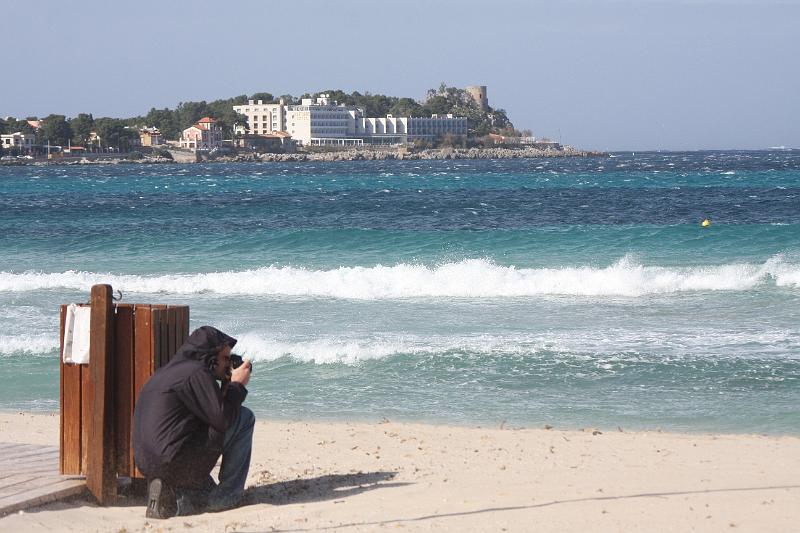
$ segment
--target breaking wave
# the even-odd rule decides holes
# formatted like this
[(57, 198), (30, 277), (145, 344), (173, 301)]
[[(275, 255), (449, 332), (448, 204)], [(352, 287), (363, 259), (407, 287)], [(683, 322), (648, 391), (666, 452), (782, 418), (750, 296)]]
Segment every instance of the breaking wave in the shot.
[[(439, 356), (504, 358), (545, 357), (555, 362), (562, 358), (575, 358), (595, 362), (600, 368), (637, 361), (654, 360), (665, 362), (676, 359), (709, 359), (720, 360), (733, 358), (778, 359), (797, 359), (800, 352), (800, 334), (791, 330), (771, 328), (747, 332), (707, 329), (699, 327), (670, 332), (658, 330), (622, 329), (617, 328), (580, 331), (512, 334), (402, 335), (353, 336), (349, 335), (322, 335), (310, 338), (291, 338), (275, 335), (265, 331), (230, 331), (238, 340), (236, 351), (257, 362), (273, 361), (286, 357), (296, 361), (323, 364), (339, 363), (350, 364), (402, 355), (434, 358)], [(58, 353), (59, 341), (57, 331), (50, 335), (38, 334), (0, 335), (0, 356), (52, 356)]]
[(34, 335), (0, 335), (0, 356), (19, 355), (42, 355), (54, 353), (59, 350), (59, 342), (58, 331), (53, 335), (40, 334)]
[(375, 338), (357, 338), (327, 335), (311, 339), (284, 339), (257, 332), (237, 333), (237, 351), (255, 361), (271, 361), (285, 357), (299, 361), (320, 364), (338, 363), (353, 364), (364, 361), (382, 359), (398, 355), (436, 356), (519, 357), (543, 356), (555, 362), (561, 357), (590, 360), (602, 368), (638, 361), (653, 360), (664, 362), (675, 359), (705, 359), (754, 358), (760, 360), (772, 358), (786, 359), (785, 353), (795, 353), (800, 346), (800, 336), (795, 332), (777, 329), (755, 332), (718, 331), (695, 329), (666, 334), (662, 331), (616, 330), (582, 332), (496, 335), (379, 336)]
[(487, 259), (470, 259), (433, 266), (402, 263), (391, 266), (345, 267), (323, 270), (286, 266), (271, 266), (251, 270), (192, 274), (138, 275), (67, 271), (59, 273), (25, 272), (0, 272), (0, 292), (20, 292), (54, 289), (69, 289), (88, 291), (94, 283), (108, 283), (126, 293), (139, 293), (300, 296), (368, 300), (431, 297), (492, 298), (552, 295), (640, 297), (647, 295), (702, 291), (746, 291), (763, 284), (772, 283), (778, 287), (800, 288), (800, 265), (777, 255), (760, 264), (744, 263), (704, 266), (678, 267), (646, 266), (627, 256), (607, 267), (571, 266), (552, 268), (521, 268), (499, 265)]

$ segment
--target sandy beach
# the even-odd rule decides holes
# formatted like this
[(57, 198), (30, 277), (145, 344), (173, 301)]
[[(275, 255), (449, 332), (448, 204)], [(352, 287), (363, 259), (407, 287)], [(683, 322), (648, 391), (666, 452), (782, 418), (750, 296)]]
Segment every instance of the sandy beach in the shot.
[[(344, 423), (258, 421), (248, 485), (248, 505), (232, 511), (158, 521), (145, 519), (143, 501), (123, 501), (119, 506), (100, 508), (86, 498), (52, 504), (0, 519), (0, 531), (300, 531), (330, 530), (362, 531), (793, 531), (800, 520), (800, 438), (753, 435), (682, 434), (587, 429), (579, 431), (501, 427), (457, 427), (390, 422)], [(0, 441), (52, 445), (58, 443), (58, 417), (52, 414), (0, 414)]]

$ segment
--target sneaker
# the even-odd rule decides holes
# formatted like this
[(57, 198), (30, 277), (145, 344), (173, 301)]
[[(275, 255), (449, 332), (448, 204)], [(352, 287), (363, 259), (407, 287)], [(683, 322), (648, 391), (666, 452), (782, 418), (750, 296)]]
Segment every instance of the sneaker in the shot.
[(196, 489), (176, 488), (175, 492), (176, 500), (176, 511), (175, 516), (186, 516), (200, 514), (205, 512), (208, 501), (209, 491), (204, 489)]
[(166, 519), (175, 516), (176, 510), (176, 502), (173, 490), (159, 478), (151, 480), (148, 485), (148, 494), (146, 514), (146, 518), (159, 519)]
[(209, 502), (206, 509), (209, 512), (220, 512), (232, 509), (238, 507), (242, 504), (242, 494), (230, 494), (223, 497), (217, 498), (212, 498)]

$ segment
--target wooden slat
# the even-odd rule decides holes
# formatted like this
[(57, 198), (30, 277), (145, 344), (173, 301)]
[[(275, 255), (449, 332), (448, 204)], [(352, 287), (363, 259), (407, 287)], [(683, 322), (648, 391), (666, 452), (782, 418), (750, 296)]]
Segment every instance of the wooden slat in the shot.
[(93, 392), (90, 396), (89, 448), (91, 452), (88, 458), (86, 477), (87, 487), (101, 505), (111, 503), (116, 499), (116, 471), (115, 464), (113, 408), (113, 381), (114, 317), (112, 307), (112, 289), (110, 285), (99, 284), (92, 287), (91, 295), (90, 358), (89, 367)]
[(61, 348), (59, 353), (60, 363), (60, 446), (59, 470), (61, 474), (81, 474), (81, 381), (80, 366), (73, 364), (63, 364), (64, 330), (67, 305), (62, 305), (60, 311), (61, 318), (60, 323), (60, 344)]
[[(7, 482), (11, 483), (20, 476), (28, 476), (41, 474), (50, 476), (55, 473), (53, 457), (51, 456), (44, 456), (35, 461), (28, 461), (8, 467), (3, 468), (0, 478), (0, 493)], [(57, 461), (57, 450), (55, 455)]]
[(175, 322), (175, 339), (176, 351), (182, 345), (185, 340), (185, 335), (184, 331), (188, 326), (188, 322), (185, 311), (186, 306), (176, 306), (174, 309), (176, 319)]
[(190, 332), (190, 310), (189, 306), (181, 306), (180, 318), (178, 331), (179, 331), (178, 349), (184, 344), (188, 339)]
[(23, 495), (30, 490), (41, 487), (43, 478), (52, 478), (52, 471), (49, 475), (45, 474), (29, 474), (27, 475), (21, 474), (11, 479), (6, 480), (0, 488), (0, 499)]
[(59, 450), (54, 446), (21, 446), (0, 442), (0, 472), (7, 475), (0, 477), (0, 517), (30, 507), (74, 495), (86, 490), (86, 483), (81, 479), (71, 479), (57, 474), (59, 459)]
[[(27, 450), (36, 449), (36, 445), (31, 444), (15, 443), (2, 443), (0, 446), (2, 446), (2, 451), (11, 450), (15, 452), (21, 450)], [(0, 454), (0, 462), (3, 462), (3, 458)]]
[(152, 348), (152, 367), (154, 372), (160, 368), (161, 349), (160, 346), (160, 333), (161, 311), (159, 307), (155, 306), (151, 306), (151, 326), (150, 333), (151, 337), (150, 341)]
[(22, 471), (27, 468), (37, 464), (44, 460), (50, 463), (54, 453), (58, 457), (58, 449), (53, 447), (53, 451), (42, 451), (42, 446), (37, 446), (38, 450), (21, 450), (14, 453), (15, 459), (14, 464), (9, 464), (1, 462), (0, 463), (5, 465), (0, 474), (5, 475), (18, 470)]
[(133, 305), (116, 305), (114, 324), (115, 363), (114, 372), (114, 417), (115, 426), (114, 437), (116, 456), (116, 473), (127, 478), (131, 475), (132, 451), (131, 433), (132, 431), (134, 399), (134, 328)]
[(167, 357), (167, 363), (171, 360), (177, 349), (176, 343), (177, 339), (177, 308), (173, 306), (169, 306), (167, 313), (168, 342)]
[[(152, 306), (145, 304), (136, 304), (134, 308), (134, 365), (133, 369), (134, 383), (134, 407), (142, 388), (154, 371), (153, 361)], [(133, 476), (137, 478), (144, 478), (143, 474), (133, 465)]]
[(0, 461), (0, 492), (2, 492), (7, 484), (12, 483), (15, 478), (21, 475), (26, 476), (43, 473), (49, 475), (53, 475), (57, 469), (53, 467), (58, 464), (59, 454), (57, 447), (48, 447), (44, 450), (42, 446), (37, 446), (38, 449), (32, 452), (23, 451), (19, 453), (12, 451), (3, 450), (4, 453), (13, 455), (13, 461)]
[(152, 350), (153, 370), (154, 373), (161, 365), (161, 347), (160, 342), (161, 336), (160, 332), (161, 316), (162, 313), (161, 306), (151, 305), (151, 328), (150, 330)]
[(86, 483), (82, 480), (59, 480), (43, 487), (27, 491), (23, 495), (12, 498), (5, 498), (0, 501), (0, 516), (4, 516), (18, 511), (24, 509), (63, 499), (81, 494), (86, 491)]
[(85, 475), (87, 471), (89, 448), (89, 430), (91, 417), (90, 408), (90, 399), (93, 393), (93, 389), (90, 377), (89, 365), (78, 365), (80, 372), (80, 387), (81, 405), (80, 418), (81, 436), (80, 473)]
[[(15, 451), (16, 464), (21, 464), (27, 461), (37, 461), (43, 456), (51, 452), (43, 452), (40, 446), (32, 445), (31, 449), (20, 448)], [(4, 471), (0, 473), (6, 473)]]
[(138, 399), (139, 394), (144, 384), (154, 371), (153, 360), (152, 329), (152, 309), (150, 305), (144, 304), (136, 304), (134, 312), (134, 402)]
[(158, 342), (159, 346), (159, 364), (158, 368), (160, 368), (168, 363), (169, 351), (168, 319), (168, 310), (166, 306), (162, 306), (160, 312), (158, 332), (159, 336)]
[(25, 508), (49, 502), (85, 491), (85, 482), (81, 479), (70, 479), (57, 474), (59, 462), (59, 449), (55, 447), (30, 445), (21, 446), (7, 443), (0, 443), (0, 479), (0, 517)]
[(3, 469), (3, 475), (0, 475), (0, 497), (8, 490), (7, 487), (12, 486), (24, 478), (32, 477), (53, 476), (56, 472), (54, 468), (54, 463), (51, 456), (46, 459), (38, 462), (25, 463), (24, 471), (21, 467), (15, 470)]

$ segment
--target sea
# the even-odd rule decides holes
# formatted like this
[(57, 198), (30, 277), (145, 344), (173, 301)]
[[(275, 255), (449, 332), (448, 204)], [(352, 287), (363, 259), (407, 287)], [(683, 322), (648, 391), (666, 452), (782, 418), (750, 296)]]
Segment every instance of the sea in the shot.
[(236, 351), (255, 361), (247, 403), (260, 417), (281, 420), (404, 421), (489, 427), (544, 427), (800, 435), (800, 150), (766, 151), (618, 152), (606, 156), (538, 159), (39, 166), (0, 166), (0, 411), (57, 411), (59, 407), (59, 305), (87, 301), (92, 284), (109, 282), (125, 303), (188, 304), (192, 329), (208, 323), (239, 339)]

